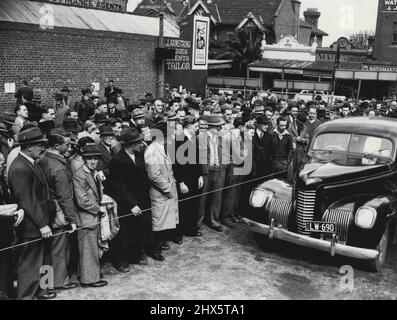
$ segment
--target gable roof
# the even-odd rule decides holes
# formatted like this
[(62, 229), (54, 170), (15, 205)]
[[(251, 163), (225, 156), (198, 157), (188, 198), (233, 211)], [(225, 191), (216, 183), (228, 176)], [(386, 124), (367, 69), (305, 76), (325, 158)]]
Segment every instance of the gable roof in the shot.
[[(230, 25), (239, 25), (246, 16), (248, 12), (251, 12), (263, 25), (268, 26), (273, 24), (273, 20), (284, 0), (210, 0), (212, 1), (202, 0), (203, 6), (204, 4), (218, 23)], [(169, 6), (176, 15), (182, 17), (186, 16), (189, 12), (199, 0), (190, 0), (190, 7), (188, 0), (166, 0)], [(161, 0), (143, 0), (137, 7), (133, 13), (140, 15), (147, 11), (149, 6), (160, 6)]]
[(263, 25), (268, 26), (273, 24), (274, 17), (276, 14), (283, 1), (284, 0), (216, 0), (217, 6), (221, 16), (222, 24), (234, 25), (238, 25), (246, 16), (248, 12), (251, 12)]

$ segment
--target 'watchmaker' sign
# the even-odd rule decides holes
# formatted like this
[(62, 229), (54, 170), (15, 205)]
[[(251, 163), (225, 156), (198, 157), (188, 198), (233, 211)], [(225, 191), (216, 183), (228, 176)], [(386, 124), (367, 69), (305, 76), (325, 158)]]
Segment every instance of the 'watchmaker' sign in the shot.
[(383, 11), (390, 12), (397, 12), (397, 0), (383, 0), (384, 4), (383, 9)]
[(65, 5), (70, 6), (85, 7), (83, 8), (97, 9), (114, 12), (126, 12), (126, 8), (128, 0), (41, 0), (41, 2), (45, 2), (49, 3)]

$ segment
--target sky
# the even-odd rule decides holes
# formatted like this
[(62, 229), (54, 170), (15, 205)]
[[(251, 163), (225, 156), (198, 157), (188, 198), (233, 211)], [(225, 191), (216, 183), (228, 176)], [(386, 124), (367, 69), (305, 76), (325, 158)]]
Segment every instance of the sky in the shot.
[(329, 34), (329, 36), (324, 38), (323, 42), (323, 46), (328, 46), (334, 42), (340, 37), (344, 36), (348, 38), (350, 34), (366, 30), (371, 31), (375, 31), (376, 27), (378, 4), (378, 0), (330, 0), (326, 1), (322, 0), (301, 0), (301, 14), (303, 18), (303, 12), (308, 8), (317, 8), (322, 14), (319, 20), (319, 28)]

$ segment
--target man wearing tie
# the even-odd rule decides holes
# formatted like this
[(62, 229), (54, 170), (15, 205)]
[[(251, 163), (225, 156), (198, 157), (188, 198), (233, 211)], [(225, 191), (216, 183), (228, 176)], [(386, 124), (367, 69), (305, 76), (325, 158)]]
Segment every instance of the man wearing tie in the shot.
[(254, 164), (253, 175), (255, 177), (264, 177), (272, 173), (273, 171), (274, 145), (273, 142), (272, 135), (269, 131), (271, 125), (269, 121), (266, 116), (262, 116), (257, 119), (255, 132), (252, 143), (253, 143), (253, 166)]
[[(207, 212), (209, 213), (209, 227), (218, 232), (223, 232), (223, 229), (221, 225), (220, 217), (222, 202), (222, 189), (225, 184), (225, 177), (227, 164), (230, 164), (230, 154), (229, 149), (225, 145), (225, 139), (221, 139), (220, 132), (222, 127), (226, 122), (217, 115), (211, 115), (206, 117), (206, 121), (209, 129), (206, 133), (199, 135), (199, 152), (200, 164), (203, 165), (203, 170), (204, 186), (202, 191), (202, 195), (200, 199), (199, 210), (199, 219), (198, 226), (200, 227), (204, 219)], [(215, 190), (220, 190), (212, 193), (211, 192)]]
[(56, 297), (56, 293), (48, 291), (40, 287), (41, 266), (49, 266), (51, 263), (51, 243), (52, 231), (50, 227), (51, 221), (55, 214), (56, 208), (55, 204), (50, 198), (50, 193), (48, 185), (43, 172), (36, 162), (40, 157), (44, 149), (44, 144), (47, 140), (43, 138), (42, 134), (39, 128), (35, 127), (30, 127), (22, 130), (16, 137), (21, 148), (20, 153), (12, 163), (9, 169), (8, 180), (12, 196), (16, 201), (18, 208), (23, 209), (25, 213), (25, 219), (17, 230), (19, 240), (23, 243), (34, 240), (44, 239), (24, 246), (21, 246), (17, 265), (17, 278), (18, 282), (17, 295), (17, 299), (52, 299)]

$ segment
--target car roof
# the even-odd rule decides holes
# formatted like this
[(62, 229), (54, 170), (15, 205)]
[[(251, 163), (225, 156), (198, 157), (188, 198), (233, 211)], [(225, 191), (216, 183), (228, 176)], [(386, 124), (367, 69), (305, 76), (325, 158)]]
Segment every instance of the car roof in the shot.
[(320, 126), (316, 131), (316, 135), (317, 135), (329, 132), (347, 132), (352, 133), (369, 135), (392, 138), (395, 142), (397, 139), (397, 119), (389, 118), (379, 118), (357, 117), (349, 117), (349, 118), (333, 120), (325, 123)]

